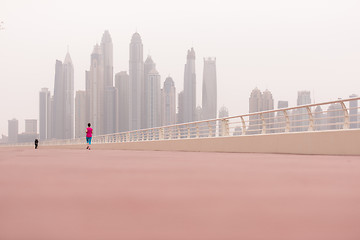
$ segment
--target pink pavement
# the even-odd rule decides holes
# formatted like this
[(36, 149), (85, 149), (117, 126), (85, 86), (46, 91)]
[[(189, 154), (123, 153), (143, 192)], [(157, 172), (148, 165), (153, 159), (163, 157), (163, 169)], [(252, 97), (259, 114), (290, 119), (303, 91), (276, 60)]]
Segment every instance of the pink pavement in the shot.
[(180, 152), (97, 150), (94, 144), (94, 149), (90, 151), (84, 149), (74, 150), (60, 149), (0, 148), (0, 240), (141, 240), (270, 240), (360, 240), (360, 157), (259, 154)]

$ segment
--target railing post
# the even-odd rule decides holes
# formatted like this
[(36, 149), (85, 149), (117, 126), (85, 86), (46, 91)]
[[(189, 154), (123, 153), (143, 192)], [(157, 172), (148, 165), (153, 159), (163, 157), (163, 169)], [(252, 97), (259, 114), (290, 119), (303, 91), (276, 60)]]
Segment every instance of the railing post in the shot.
[(283, 110), (284, 116), (286, 121), (285, 132), (289, 132), (290, 130), (290, 122), (289, 117), (286, 111), (287, 110)]
[(159, 128), (159, 140), (163, 140), (164, 138), (164, 128)]
[(212, 137), (212, 130), (210, 122), (208, 122), (208, 124), (209, 132), (208, 137)]
[(181, 133), (180, 128), (181, 127), (177, 126), (178, 134), (178, 139), (181, 138)]
[(308, 131), (314, 131), (314, 121), (312, 113), (310, 107), (307, 106), (306, 108), (308, 113), (309, 119), (309, 124)]
[(246, 124), (244, 119), (242, 115), (240, 118), (241, 118), (242, 124), (242, 135), (246, 135)]
[(196, 123), (196, 138), (199, 138), (199, 125), (200, 124)]
[(187, 138), (190, 138), (190, 128), (188, 123), (187, 126), (187, 132), (188, 130)]
[(342, 107), (344, 114), (344, 122), (343, 129), (349, 129), (349, 114), (347, 109), (343, 101), (340, 102), (340, 103)]
[(222, 135), (223, 136), (229, 136), (229, 124), (227, 119), (221, 119)]
[(262, 130), (261, 134), (266, 134), (266, 123), (264, 117), (262, 113), (260, 113), (260, 117), (262, 121)]

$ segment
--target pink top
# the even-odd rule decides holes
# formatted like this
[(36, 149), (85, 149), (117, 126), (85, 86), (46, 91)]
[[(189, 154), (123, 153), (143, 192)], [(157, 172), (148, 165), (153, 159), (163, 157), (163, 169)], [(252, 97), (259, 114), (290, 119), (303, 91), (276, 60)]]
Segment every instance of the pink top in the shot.
[(86, 129), (86, 137), (92, 137), (92, 133), (93, 129), (89, 127), (89, 128)]

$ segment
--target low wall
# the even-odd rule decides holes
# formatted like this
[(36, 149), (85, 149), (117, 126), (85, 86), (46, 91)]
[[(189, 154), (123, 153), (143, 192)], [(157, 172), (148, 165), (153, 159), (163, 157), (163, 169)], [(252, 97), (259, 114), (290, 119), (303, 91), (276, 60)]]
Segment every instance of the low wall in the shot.
[[(289, 133), (261, 135), (247, 136), (238, 136), (211, 138), (185, 139), (137, 142), (115, 143), (93, 144), (92, 149), (111, 149), (134, 150), (148, 150), (171, 151), (191, 151), (214, 152), (275, 153), (304, 154), (317, 154), (340, 155), (360, 155), (360, 129), (352, 130), (325, 131), (321, 132), (311, 132)], [(85, 148), (85, 143), (82, 145), (41, 146), (41, 147), (52, 148)]]

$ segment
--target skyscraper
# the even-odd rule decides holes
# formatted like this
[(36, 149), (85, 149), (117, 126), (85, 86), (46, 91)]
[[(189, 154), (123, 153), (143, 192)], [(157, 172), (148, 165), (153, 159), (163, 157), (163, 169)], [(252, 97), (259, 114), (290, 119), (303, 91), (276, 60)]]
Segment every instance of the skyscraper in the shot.
[(147, 118), (148, 122), (146, 128), (148, 128), (159, 127), (161, 122), (161, 114), (160, 101), (161, 103), (160, 96), (160, 76), (156, 69), (153, 69), (149, 72), (148, 77), (148, 97), (146, 102), (147, 106)]
[[(263, 93), (262, 96), (262, 106), (261, 111), (273, 110), (274, 108), (274, 102), (272, 94), (267, 88)], [(270, 129), (268, 130), (267, 131), (271, 133), (275, 131), (273, 130), (274, 126), (274, 112), (270, 112), (272, 113), (267, 113), (263, 114), (263, 118), (265, 119), (266, 125), (266, 129)]]
[(64, 138), (66, 139), (70, 139), (74, 138), (74, 70), (71, 58), (69, 53), (67, 53), (63, 64), (64, 89), (65, 96), (64, 97), (65, 102), (64, 103)]
[(216, 66), (216, 58), (213, 59), (211, 58), (204, 59), (203, 81), (202, 92), (202, 113), (204, 120), (211, 119), (215, 119), (217, 115), (217, 89)]
[(101, 42), (101, 50), (103, 61), (102, 60), (104, 72), (104, 88), (109, 87), (113, 87), (113, 48), (112, 39), (110, 34), (108, 30), (106, 30), (103, 34)]
[(101, 42), (101, 52), (103, 60), (102, 63), (103, 63), (104, 85), (103, 89), (104, 89), (103, 95), (104, 101), (104, 118), (100, 120), (103, 122), (103, 131), (102, 133), (106, 134), (113, 133), (117, 130), (116, 127), (116, 90), (113, 84), (113, 47), (112, 40), (110, 34), (107, 29), (103, 34)]
[(117, 108), (118, 106), (117, 114), (118, 112), (117, 122), (118, 120), (117, 127), (118, 125), (117, 130), (119, 132), (124, 132), (129, 130), (129, 93), (130, 89), (129, 82), (129, 76), (126, 71), (118, 72), (115, 76), (115, 86), (117, 90), (118, 95), (117, 99), (118, 101)]
[(89, 121), (92, 125), (94, 130), (94, 135), (102, 134), (105, 132), (104, 119), (105, 115), (104, 108), (105, 103), (104, 96), (104, 78), (103, 59), (101, 47), (97, 44), (96, 44), (91, 55), (91, 61), (90, 70), (86, 72), (87, 97), (88, 105), (87, 114), (89, 118)]
[(184, 78), (184, 97), (183, 101), (184, 107), (184, 115), (183, 120), (186, 124), (186, 122), (191, 122), (195, 121), (196, 99), (196, 82), (195, 61), (195, 52), (193, 48), (190, 49), (192, 50), (188, 50), (187, 55), (187, 61), (185, 65)]
[(144, 95), (142, 91), (143, 91), (143, 85), (144, 72), (143, 51), (143, 46), (140, 34), (136, 32), (133, 34), (130, 45), (129, 73), (130, 83), (130, 101), (129, 118), (130, 130), (135, 130), (141, 128), (141, 118), (142, 120), (141, 112), (142, 108), (141, 107), (142, 100)]
[(51, 121), (52, 119), (50, 106), (51, 108), (51, 100), (50, 93), (48, 89), (49, 88), (42, 88), (39, 94), (39, 128), (40, 140), (50, 139), (51, 137)]
[(17, 143), (18, 141), (18, 120), (16, 119), (11, 119), (13, 120), (8, 120), (8, 143)]
[(54, 116), (53, 121), (54, 128), (53, 137), (57, 139), (64, 139), (65, 137), (64, 130), (65, 132), (65, 120), (64, 122), (65, 116), (65, 90), (63, 74), (63, 65), (61, 61), (60, 60), (56, 60), (55, 69), (55, 73), (54, 94), (54, 105), (53, 112)]
[[(292, 130), (295, 131), (307, 131), (308, 127), (308, 122), (309, 118), (308, 113), (306, 108), (302, 108), (294, 110), (293, 109), (292, 116), (293, 114), (292, 121), (293, 119), (292, 126), (293, 126)], [(298, 91), (297, 105), (299, 106), (304, 105), (311, 104), (310, 91)]]
[(176, 91), (174, 82), (172, 78), (171, 77), (167, 77), (164, 83), (163, 90), (162, 88), (161, 95), (161, 124), (162, 126), (171, 125), (176, 123)]
[(63, 64), (60, 60), (56, 60), (55, 69), (54, 97), (54, 110), (53, 108), (54, 120), (53, 124), (54, 126), (54, 133), (53, 137), (59, 139), (70, 139), (74, 137), (74, 70), (70, 55), (71, 54), (67, 53)]
[(85, 136), (85, 130), (87, 126), (86, 117), (86, 91), (76, 91), (75, 104), (75, 138), (80, 138)]
[[(249, 113), (259, 112), (262, 111), (262, 105), (263, 107), (262, 100), (262, 95), (261, 91), (257, 88), (256, 88), (252, 90), (249, 100)], [(260, 133), (259, 129), (261, 129), (261, 123), (260, 116), (258, 115), (253, 115), (249, 117), (249, 121), (248, 134), (256, 134)]]
[(141, 124), (141, 128), (147, 128), (148, 124), (148, 105), (147, 101), (149, 97), (148, 98), (149, 90), (149, 74), (152, 70), (156, 69), (156, 65), (152, 59), (151, 56), (148, 56), (144, 64), (144, 76), (142, 85), (143, 89), (142, 91), (143, 93), (143, 97), (141, 106), (142, 110), (141, 109), (142, 115), (141, 120), (142, 120)]

